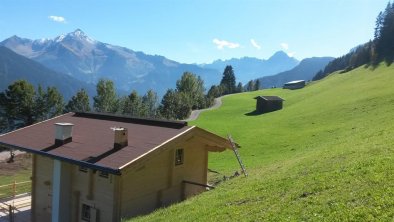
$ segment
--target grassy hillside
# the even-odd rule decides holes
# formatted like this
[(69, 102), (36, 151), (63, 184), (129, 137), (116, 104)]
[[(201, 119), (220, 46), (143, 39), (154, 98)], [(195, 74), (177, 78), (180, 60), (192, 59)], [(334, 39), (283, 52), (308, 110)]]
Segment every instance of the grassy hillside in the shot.
[[(197, 121), (191, 123), (224, 136), (229, 132), (242, 147), (240, 153), (250, 175), (248, 178), (239, 177), (223, 183), (213, 190), (165, 209), (161, 209), (147, 216), (138, 218), (139, 221), (261, 221), (394, 221), (394, 66), (388, 67), (383, 65), (374, 70), (360, 68), (344, 74), (334, 74), (321, 81), (313, 83), (301, 90), (292, 90), (272, 89), (235, 95), (224, 98), (223, 105), (220, 109), (203, 113)], [(262, 115), (245, 115), (255, 109), (255, 95), (278, 95), (285, 99), (283, 110)], [(239, 168), (232, 152), (210, 155), (209, 168), (224, 174), (229, 175)]]

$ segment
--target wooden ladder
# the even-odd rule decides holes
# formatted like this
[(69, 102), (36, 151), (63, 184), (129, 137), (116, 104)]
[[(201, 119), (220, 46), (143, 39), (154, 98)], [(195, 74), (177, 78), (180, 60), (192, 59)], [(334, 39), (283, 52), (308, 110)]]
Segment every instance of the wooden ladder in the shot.
[(246, 178), (248, 175), (246, 171), (246, 169), (243, 163), (239, 154), (237, 146), (233, 140), (231, 136), (232, 135), (228, 135), (228, 139), (231, 145), (235, 155), (239, 163), (243, 173), (245, 176)]

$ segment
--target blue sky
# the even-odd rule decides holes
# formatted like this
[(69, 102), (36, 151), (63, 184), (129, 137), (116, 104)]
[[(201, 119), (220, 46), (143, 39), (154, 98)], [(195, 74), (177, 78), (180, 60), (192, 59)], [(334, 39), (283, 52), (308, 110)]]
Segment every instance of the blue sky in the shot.
[(341, 56), (352, 48), (373, 38), (373, 31), (376, 17), (387, 5), (387, 0), (232, 0), (177, 0), (139, 0), (116, 0), (112, 1), (96, 0), (47, 0), (2, 0), (0, 6), (0, 41), (14, 35), (31, 39), (50, 38), (73, 31), (79, 28), (92, 38), (104, 42), (125, 47), (150, 54), (162, 55), (174, 60), (187, 63), (207, 63), (217, 59), (237, 58), (247, 56), (265, 59), (280, 49), (299, 59), (317, 56)]

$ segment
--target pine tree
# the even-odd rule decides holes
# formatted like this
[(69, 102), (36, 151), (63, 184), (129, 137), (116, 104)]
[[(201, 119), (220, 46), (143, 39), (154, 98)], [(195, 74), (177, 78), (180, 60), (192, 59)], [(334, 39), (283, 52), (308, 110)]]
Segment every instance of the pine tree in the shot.
[(37, 92), (35, 95), (34, 102), (35, 100), (35, 119), (38, 120), (44, 120), (47, 107), (46, 106), (46, 93), (41, 86), (42, 85), (39, 85), (37, 91)]
[(66, 106), (66, 110), (69, 112), (89, 112), (90, 110), (90, 106), (89, 97), (87, 93), (84, 89), (81, 89), (71, 98)]
[(48, 87), (45, 96), (45, 111), (44, 115), (45, 119), (53, 118), (54, 117), (63, 113), (64, 109), (64, 106), (63, 97), (57, 89), (58, 88), (52, 87)]
[(379, 40), (380, 36), (381, 29), (383, 25), (383, 21), (384, 17), (382, 12), (380, 12), (377, 17), (375, 25), (374, 38)]
[(389, 64), (393, 63), (394, 57), (394, 4), (388, 3), (384, 12), (379, 13), (376, 21), (374, 45), (375, 46), (374, 51), (375, 56), (371, 57), (374, 59), (373, 63), (376, 64), (380, 61), (385, 61)]
[(223, 92), (222, 91), (222, 87), (220, 86), (212, 85), (208, 92), (207, 96), (211, 98), (217, 98), (221, 96)]
[(0, 134), (3, 133), (7, 132), (9, 127), (8, 124), (7, 118), (3, 116), (0, 116)]
[(254, 86), (254, 91), (256, 91), (260, 90), (260, 86), (261, 88), (260, 84), (260, 80), (258, 78), (256, 81), (255, 79)]
[(96, 86), (97, 95), (93, 98), (94, 100), (94, 104), (93, 106), (95, 111), (99, 112), (114, 113), (118, 109), (117, 105), (118, 105), (117, 97), (115, 92), (114, 83), (110, 80), (100, 79)]
[(150, 90), (143, 96), (142, 101), (144, 111), (143, 116), (150, 117), (152, 118), (156, 116), (157, 107), (158, 99), (157, 94), (152, 90)]
[(52, 87), (48, 87), (46, 91), (45, 92), (39, 84), (37, 92), (35, 95), (34, 101), (35, 119), (36, 121), (40, 121), (55, 117), (56, 116), (62, 114), (64, 110), (64, 106), (63, 97), (57, 89), (58, 88)]
[(126, 101), (124, 104), (123, 114), (134, 116), (136, 117), (141, 116), (143, 111), (142, 99), (138, 94), (139, 93), (135, 90), (133, 90), (131, 94), (128, 96)]
[(177, 92), (173, 89), (169, 89), (163, 97), (161, 104), (159, 109), (162, 116), (167, 119), (184, 119), (188, 117), (190, 115), (191, 111), (191, 106), (189, 100), (188, 102), (189, 98), (184, 92)]
[(8, 87), (4, 92), (0, 93), (0, 106), (4, 111), (6, 117), (8, 118), (9, 122), (13, 122), (16, 127), (19, 127), (33, 124), (36, 120), (35, 103), (35, 91), (33, 86), (25, 80), (19, 80), (8, 86)]
[(220, 83), (224, 88), (224, 94), (230, 94), (235, 92), (236, 90), (236, 80), (235, 75), (233, 69), (231, 65), (229, 65), (225, 67), (225, 70), (224, 70), (222, 79)]
[(246, 87), (246, 91), (253, 91), (255, 87), (254, 86), (254, 82), (255, 81), (251, 80), (247, 83)]
[(185, 93), (185, 95), (189, 97), (189, 101), (191, 102), (192, 109), (199, 109), (207, 107), (206, 106), (205, 101), (204, 90), (205, 92), (204, 83), (200, 76), (197, 77), (194, 73), (186, 72), (182, 75), (181, 79), (177, 81), (176, 86), (176, 91)]
[(236, 92), (239, 93), (243, 92), (244, 89), (242, 84), (243, 83), (239, 82), (236, 88)]

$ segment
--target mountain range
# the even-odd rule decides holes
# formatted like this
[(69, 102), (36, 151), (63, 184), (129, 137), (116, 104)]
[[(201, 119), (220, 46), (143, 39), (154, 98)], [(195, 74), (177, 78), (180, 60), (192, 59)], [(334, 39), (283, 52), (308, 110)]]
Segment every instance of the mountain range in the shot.
[(299, 63), (296, 59), (289, 57), (283, 52), (277, 52), (268, 60), (246, 57), (239, 59), (223, 60), (218, 60), (210, 64), (199, 65), (195, 64), (183, 64), (158, 55), (148, 55), (142, 52), (137, 52), (130, 49), (101, 42), (93, 39), (87, 35), (82, 30), (78, 29), (73, 32), (50, 39), (42, 39), (34, 40), (13, 36), (1, 42), (0, 44), (10, 49), (19, 54), (36, 61), (57, 72), (66, 74), (82, 81), (94, 84), (101, 78), (107, 78), (113, 80), (117, 88), (124, 91), (129, 92), (134, 89), (141, 93), (145, 93), (149, 89), (154, 89), (160, 96), (169, 88), (174, 88), (176, 82), (185, 71), (192, 72), (202, 77), (207, 88), (214, 84), (218, 84), (221, 79), (223, 71), (226, 65), (232, 65), (236, 73), (237, 80), (245, 83), (249, 80), (263, 76), (273, 74), (292, 68)]
[[(284, 80), (295, 78), (298, 74), (293, 77), (284, 77), (292, 74), (281, 74), (276, 77), (264, 77), (290, 70), (304, 72), (304, 65), (313, 67), (317, 65), (312, 62), (300, 62), (296, 58), (289, 57), (284, 51), (279, 51), (266, 60), (251, 57), (235, 58), (228, 60), (217, 60), (209, 64), (183, 64), (159, 55), (150, 55), (123, 47), (104, 43), (93, 39), (79, 29), (73, 32), (50, 39), (42, 39), (34, 40), (13, 36), (0, 42), (0, 46), (4, 46), (27, 58), (18, 57), (3, 49), (3, 59), (8, 55), (16, 61), (12, 64), (20, 67), (14, 67), (13, 72), (4, 72), (0, 78), (2, 90), (12, 80), (23, 78), (28, 80), (35, 84), (42, 83), (42, 85), (53, 84), (63, 93), (66, 98), (75, 93), (78, 88), (82, 87), (86, 88), (90, 95), (94, 95), (94, 86), (100, 78), (113, 80), (118, 91), (127, 94), (136, 89), (140, 94), (144, 94), (147, 90), (152, 89), (161, 97), (168, 88), (175, 88), (176, 82), (184, 72), (189, 71), (201, 76), (207, 89), (212, 85), (218, 85), (221, 79), (223, 71), (226, 65), (232, 65), (236, 76), (236, 81), (244, 84), (248, 81), (262, 77), (263, 86), (281, 84)], [(317, 60), (319, 69), (323, 68), (321, 62)], [(33, 59), (36, 63), (30, 62), (26, 59)], [(8, 63), (8, 68), (13, 65)], [(47, 77), (51, 81), (46, 81)], [(49, 76), (44, 78), (45, 74)], [(311, 79), (306, 77), (302, 79)], [(301, 65), (301, 68), (296, 68)]]
[(200, 67), (196, 65), (186, 64), (182, 64), (157, 55), (148, 55), (142, 52), (136, 52), (130, 49), (100, 42), (88, 37), (82, 30), (78, 29), (73, 32), (59, 36), (53, 39), (46, 39), (32, 40), (13, 36), (0, 43), (2, 45), (10, 49), (19, 54), (36, 61), (58, 72), (67, 74), (79, 80), (95, 84), (101, 78), (107, 78), (114, 81), (116, 88), (128, 92), (134, 89), (141, 93), (145, 93), (148, 89), (153, 89), (161, 95), (169, 88), (174, 88), (176, 81), (185, 71), (189, 71), (201, 76), (205, 81), (207, 85), (219, 82), (221, 78), (221, 74), (215, 70)]
[(62, 93), (63, 97), (67, 100), (76, 93), (79, 89), (83, 88), (91, 95), (95, 95), (95, 86), (75, 79), (73, 77), (60, 73), (54, 71), (37, 62), (36, 62), (18, 54), (5, 47), (0, 46), (0, 91), (3, 91), (16, 80), (25, 79), (36, 87), (40, 84), (43, 88), (54, 86)]
[(204, 64), (200, 66), (207, 68), (214, 69), (221, 72), (225, 69), (226, 65), (231, 65), (234, 71), (237, 78), (237, 82), (241, 82), (245, 84), (250, 80), (259, 78), (265, 76), (273, 75), (281, 72), (289, 70), (295, 67), (299, 62), (296, 58), (290, 57), (283, 51), (279, 51), (272, 55), (269, 59), (265, 60), (252, 57), (234, 58), (227, 60), (217, 60), (210, 64)]
[(259, 78), (262, 88), (282, 87), (284, 83), (295, 80), (304, 80), (308, 81), (312, 79), (320, 69), (321, 71), (327, 64), (335, 58), (331, 57), (313, 57), (311, 58), (303, 59), (297, 66), (292, 69), (271, 76), (267, 76)]

